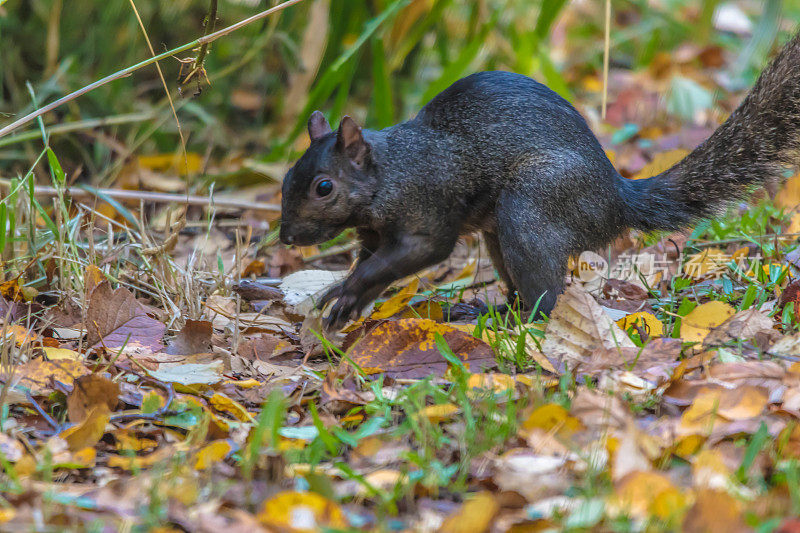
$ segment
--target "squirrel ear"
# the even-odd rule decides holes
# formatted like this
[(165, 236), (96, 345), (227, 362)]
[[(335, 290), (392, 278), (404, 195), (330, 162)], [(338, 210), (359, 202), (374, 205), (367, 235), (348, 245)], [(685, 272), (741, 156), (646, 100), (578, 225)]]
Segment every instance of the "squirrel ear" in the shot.
[(353, 163), (359, 168), (363, 165), (369, 150), (369, 146), (363, 137), (361, 129), (350, 116), (344, 116), (340, 124), (337, 134), (337, 148), (348, 156)]
[(308, 121), (308, 132), (312, 141), (322, 137), (333, 131), (327, 120), (321, 112), (317, 110), (312, 113)]

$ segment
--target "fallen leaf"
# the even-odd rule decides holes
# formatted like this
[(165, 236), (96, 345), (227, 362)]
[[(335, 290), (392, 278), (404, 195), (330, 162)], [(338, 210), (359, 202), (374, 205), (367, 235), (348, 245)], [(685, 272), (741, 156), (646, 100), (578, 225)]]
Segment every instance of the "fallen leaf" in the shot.
[[(774, 324), (773, 320), (765, 313), (754, 308), (738, 312), (713, 329), (706, 337), (703, 342), (704, 346), (709, 346), (725, 344), (729, 342), (754, 338), (759, 332), (766, 331), (771, 331)], [(683, 333), (683, 325), (681, 331)]]
[(207, 353), (211, 351), (211, 339), (213, 331), (213, 327), (211, 321), (201, 320), (195, 320), (187, 319), (184, 325), (175, 337), (168, 345), (165, 351), (169, 354), (176, 355), (191, 355), (201, 353)]
[(443, 375), (447, 369), (449, 364), (437, 347), (434, 334), (440, 334), (455, 355), (473, 372), (496, 366), (494, 354), (490, 346), (484, 342), (447, 324), (440, 324), (428, 319), (403, 319), (396, 321), (386, 321), (378, 324), (352, 346), (348, 354), (354, 362), (368, 373), (384, 372), (389, 377), (420, 378), (432, 375)]
[(70, 421), (74, 423), (82, 422), (97, 405), (104, 404), (110, 412), (116, 408), (118, 402), (119, 388), (118, 384), (98, 374), (91, 374), (75, 379), (72, 392), (67, 396), (67, 411)]
[(85, 357), (80, 353), (66, 348), (44, 347), (43, 350), (48, 359), (52, 361), (63, 360), (81, 361)]
[(268, 527), (282, 529), (287, 528), (293, 532), (301, 533), (318, 531), (322, 529), (346, 529), (349, 525), (342, 510), (333, 502), (315, 493), (308, 492), (284, 491), (263, 502), (262, 509), (258, 515), (259, 522)]
[(130, 344), (137, 343), (154, 351), (159, 351), (163, 349), (162, 338), (166, 329), (165, 325), (149, 316), (143, 307), (129, 290), (123, 287), (113, 290), (109, 282), (105, 279), (93, 290), (87, 309), (87, 341), (89, 345), (95, 347), (101, 345), (111, 348), (117, 348)]
[(615, 323), (625, 331), (632, 327), (641, 329), (642, 332), (646, 333), (648, 337), (658, 337), (663, 335), (664, 327), (662, 322), (655, 317), (652, 313), (646, 312), (637, 312), (626, 316)]
[(177, 383), (184, 385), (203, 384), (208, 385), (220, 382), (223, 378), (223, 363), (220, 359), (206, 363), (161, 363), (157, 369), (149, 372), (151, 376), (159, 381)]
[(590, 294), (574, 284), (559, 296), (545, 331), (545, 339), (542, 345), (542, 352), (549, 357), (556, 357), (577, 362), (587, 360), (593, 351), (598, 348), (612, 349), (620, 347), (634, 347), (635, 345), (624, 332), (605, 312)]
[(385, 319), (393, 316), (403, 310), (408, 304), (412, 298), (416, 295), (419, 285), (419, 278), (415, 277), (410, 284), (399, 291), (393, 296), (381, 305), (376, 311), (371, 314), (369, 318), (375, 320)]
[(523, 429), (529, 430), (535, 428), (543, 430), (547, 432), (552, 432), (565, 437), (568, 437), (584, 427), (578, 419), (570, 415), (568, 411), (560, 405), (553, 403), (548, 403), (533, 410), (529, 416), (523, 421), (522, 425)]
[(744, 523), (741, 510), (741, 504), (727, 493), (716, 490), (701, 490), (696, 495), (694, 504), (687, 513), (682, 525), (682, 530), (688, 533), (737, 533), (751, 530)]
[(662, 173), (670, 168), (678, 162), (685, 158), (689, 152), (684, 149), (678, 148), (669, 151), (656, 153), (653, 157), (652, 161), (646, 164), (632, 179), (645, 179)]
[(441, 526), (438, 530), (439, 533), (482, 533), (489, 530), (490, 525), (493, 523), (495, 516), (500, 512), (500, 505), (495, 497), (490, 492), (482, 492), (472, 496), (463, 503), (456, 511), (446, 518)]
[(696, 307), (681, 319), (680, 336), (685, 342), (702, 342), (709, 334), (712, 329), (722, 324), (736, 313), (735, 309), (726, 303), (714, 300), (700, 305)]
[(59, 436), (67, 442), (70, 451), (74, 452), (86, 448), (95, 446), (102, 437), (105, 432), (105, 428), (110, 419), (110, 412), (105, 402), (94, 406), (83, 421), (61, 432)]
[(437, 424), (450, 419), (459, 411), (459, 408), (455, 405), (451, 403), (439, 404), (427, 406), (418, 411), (415, 416), (418, 418), (426, 418), (430, 423)]
[(711, 431), (716, 422), (722, 422), (748, 419), (760, 415), (766, 407), (769, 399), (766, 393), (759, 388), (751, 386), (742, 386), (735, 389), (705, 388), (700, 390), (691, 405), (682, 415), (679, 427), (683, 435), (693, 433), (704, 434)]
[(674, 513), (679, 513), (682, 507), (686, 505), (686, 498), (682, 494), (664, 474), (652, 471), (637, 471), (629, 474), (620, 480), (616, 485), (615, 494), (610, 497), (609, 504), (612, 509), (639, 519), (645, 519), (655, 515), (668, 515), (661, 518), (665, 518)]
[(225, 459), (235, 448), (229, 440), (217, 440), (208, 444), (199, 450), (196, 456), (194, 467), (197, 470), (204, 470)]
[(21, 377), (19, 384), (30, 389), (34, 396), (46, 395), (53, 391), (53, 382), (59, 382), (71, 387), (75, 379), (90, 373), (89, 369), (80, 362), (75, 360), (67, 359), (56, 361), (46, 361), (42, 359), (35, 359), (18, 367), (15, 374)]

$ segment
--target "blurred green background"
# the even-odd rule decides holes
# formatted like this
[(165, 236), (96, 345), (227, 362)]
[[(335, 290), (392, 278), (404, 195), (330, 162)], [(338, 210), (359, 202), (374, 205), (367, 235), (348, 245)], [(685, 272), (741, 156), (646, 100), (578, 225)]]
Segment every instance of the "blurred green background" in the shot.
[[(349, 113), (369, 127), (383, 127), (412, 116), (421, 105), (456, 79), (479, 69), (506, 69), (533, 76), (574, 102), (585, 114), (598, 114), (602, 84), (604, 1), (552, 0), (308, 0), (213, 42), (204, 64), (208, 80), (201, 75), (179, 88), (182, 63), (176, 58), (161, 62), (191, 152), (199, 154), (205, 162), (248, 158), (283, 164), (303, 149), (305, 120), (312, 109), (321, 108), (335, 125), (342, 113)], [(47, 102), (150, 56), (130, 1), (0, 0), (0, 124), (4, 125)], [(724, 86), (734, 92), (750, 85), (777, 41), (785, 40), (800, 17), (800, 1), (616, 0), (612, 1), (611, 71), (643, 71), (689, 44), (700, 50), (710, 46), (736, 58), (725, 63)], [(172, 153), (181, 149), (176, 126), (155, 68), (151, 65), (75, 100), (46, 115), (43, 123), (51, 129), (50, 143), (69, 176), (98, 185), (113, 184), (125, 161), (135, 155)], [(157, 54), (202, 36), (210, 2), (201, 0), (138, 1), (134, 2)], [(26, 173), (42, 150), (42, 136), (35, 122), (0, 140), (0, 176), (11, 177)], [(218, 0), (216, 26), (217, 30), (279, 3), (274, 0)], [(95, 119), (111, 120), (116, 124), (93, 128)], [(197, 53), (189, 50), (178, 57), (191, 60)], [(682, 108), (672, 106), (668, 111), (679, 116)]]

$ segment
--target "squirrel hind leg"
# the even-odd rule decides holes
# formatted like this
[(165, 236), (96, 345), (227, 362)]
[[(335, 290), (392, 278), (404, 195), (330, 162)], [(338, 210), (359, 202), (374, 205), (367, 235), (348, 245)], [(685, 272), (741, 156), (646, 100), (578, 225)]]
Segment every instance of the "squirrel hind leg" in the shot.
[(529, 310), (537, 309), (537, 314), (549, 315), (555, 305), (557, 297), (563, 290), (567, 264), (569, 256), (569, 236), (559, 234), (546, 224), (540, 222), (548, 218), (540, 216), (531, 200), (522, 197), (519, 202), (514, 200), (498, 202), (497, 220), (498, 240), (505, 270), (522, 301)]
[(484, 231), (482, 232), (487, 249), (493, 265), (501, 281), (506, 285), (507, 291), (507, 299), (509, 303), (513, 303), (517, 297), (517, 290), (506, 268), (498, 235), (490, 231)]

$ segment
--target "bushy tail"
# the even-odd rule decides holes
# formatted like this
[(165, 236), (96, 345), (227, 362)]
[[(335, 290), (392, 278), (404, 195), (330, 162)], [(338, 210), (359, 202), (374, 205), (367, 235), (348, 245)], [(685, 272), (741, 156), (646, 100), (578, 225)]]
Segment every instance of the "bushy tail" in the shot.
[(661, 174), (642, 180), (629, 181), (624, 186), (629, 194), (626, 200), (626, 217), (630, 226), (646, 230), (663, 229), (680, 229), (701, 218), (717, 214), (728, 202), (742, 197), (752, 186), (762, 184), (773, 178), (782, 178), (786, 167), (796, 166), (800, 161), (800, 32), (780, 52), (771, 64), (764, 70), (753, 88), (741, 104), (721, 126), (703, 143), (677, 164)]

